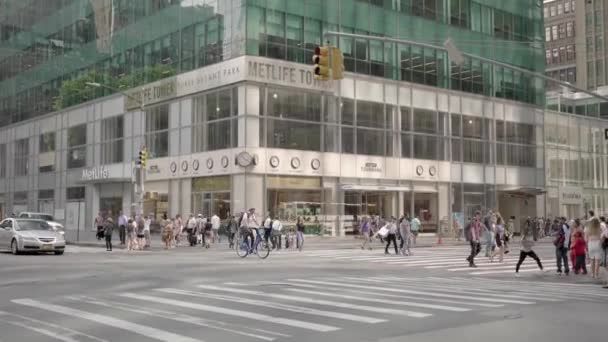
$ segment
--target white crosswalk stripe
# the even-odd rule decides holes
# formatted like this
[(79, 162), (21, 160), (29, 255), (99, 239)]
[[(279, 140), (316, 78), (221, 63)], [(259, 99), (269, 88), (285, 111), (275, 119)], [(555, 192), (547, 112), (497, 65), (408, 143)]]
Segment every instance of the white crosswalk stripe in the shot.
[[(481, 278), (477, 277), (412, 277), (389, 275), (373, 275), (369, 277), (344, 276), (309, 278), (289, 278), (274, 282), (270, 291), (266, 282), (239, 283), (235, 282), (202, 281), (174, 287), (153, 287), (135, 292), (119, 292), (100, 295), (72, 295), (58, 298), (51, 301), (26, 298), (11, 300), (17, 306), (9, 311), (0, 311), (0, 323), (21, 328), (26, 325), (34, 328), (27, 331), (40, 335), (40, 341), (55, 340), (70, 342), (86, 340), (101, 342), (112, 340), (100, 334), (109, 330), (116, 330), (139, 336), (138, 341), (166, 341), (187, 342), (219, 340), (276, 341), (305, 334), (337, 334), (353, 324), (366, 326), (370, 329), (383, 329), (385, 323), (415, 324), (418, 320), (433, 319), (441, 315), (455, 315), (471, 312), (471, 324), (475, 323), (474, 313), (502, 308), (537, 305), (580, 300), (608, 303), (608, 294), (596, 286), (578, 284)], [(69, 317), (70, 326), (58, 325), (66, 319), (55, 320), (58, 316)], [(328, 340), (333, 338), (314, 335), (309, 339)]]
[[(385, 255), (383, 250), (364, 251), (355, 249), (344, 250), (311, 251), (295, 254), (283, 254), (275, 257), (279, 258), (288, 259), (295, 257), (319, 258), (325, 260), (334, 260), (343, 262), (380, 264), (411, 268), (446, 270), (452, 273), (462, 272), (471, 275), (495, 275), (515, 273), (515, 267), (519, 258), (519, 254), (515, 247), (511, 253), (504, 255), (504, 262), (498, 262), (498, 255), (492, 262), (481, 254), (475, 259), (477, 268), (470, 268), (466, 259), (469, 254), (469, 246), (451, 246), (447, 247), (423, 248), (413, 249), (413, 255), (408, 256), (392, 255)], [(545, 271), (557, 270), (554, 264), (554, 254), (553, 247), (549, 245), (538, 246), (538, 254), (544, 262), (551, 265), (545, 265)], [(528, 258), (521, 266), (520, 273), (524, 274), (539, 271), (538, 265), (532, 260)]]

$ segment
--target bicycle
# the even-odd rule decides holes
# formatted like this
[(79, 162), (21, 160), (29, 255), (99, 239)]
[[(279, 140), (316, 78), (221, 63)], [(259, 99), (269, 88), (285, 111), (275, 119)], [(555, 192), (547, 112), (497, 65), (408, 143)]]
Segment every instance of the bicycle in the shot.
[(251, 228), (256, 231), (256, 236), (252, 247), (250, 248), (248, 240), (248, 235), (242, 234), (240, 241), (236, 250), (237, 255), (242, 258), (246, 257), (250, 254), (257, 254), (258, 258), (264, 259), (268, 257), (270, 253), (270, 248), (269, 244), (265, 242), (257, 228)]

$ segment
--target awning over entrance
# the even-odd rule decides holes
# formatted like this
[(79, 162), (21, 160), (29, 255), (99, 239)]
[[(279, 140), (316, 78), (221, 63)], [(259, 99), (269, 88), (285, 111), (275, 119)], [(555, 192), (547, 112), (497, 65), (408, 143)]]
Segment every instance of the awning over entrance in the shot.
[(546, 193), (546, 190), (542, 188), (532, 187), (527, 187), (507, 186), (503, 186), (505, 187), (500, 187), (499, 186), (498, 191), (510, 194), (524, 196), (535, 196), (540, 195)]
[(345, 184), (340, 185), (341, 190), (356, 191), (372, 191), (395, 192), (407, 192), (411, 191), (411, 188), (407, 186), (401, 186), (379, 185), (367, 185)]

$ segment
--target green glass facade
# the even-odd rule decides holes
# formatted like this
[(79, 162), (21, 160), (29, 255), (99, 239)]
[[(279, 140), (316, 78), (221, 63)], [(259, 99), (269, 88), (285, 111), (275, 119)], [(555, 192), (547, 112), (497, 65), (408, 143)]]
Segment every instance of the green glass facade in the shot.
[[(540, 0), (493, 1), (489, 0), (151, 0), (0, 0), (0, 126), (18, 122), (111, 93), (113, 90), (85, 87), (85, 81), (96, 81), (120, 90), (246, 54), (309, 63), (315, 46), (321, 44), (324, 31), (333, 30), (359, 34), (398, 37), (439, 45), (449, 37), (464, 51), (512, 64), (538, 72), (544, 72), (542, 5)], [(544, 85), (542, 81), (476, 60), (467, 60), (461, 67), (450, 63), (444, 52), (398, 44), (356, 39), (333, 39), (343, 52), (347, 71), (543, 105), (544, 101)]]

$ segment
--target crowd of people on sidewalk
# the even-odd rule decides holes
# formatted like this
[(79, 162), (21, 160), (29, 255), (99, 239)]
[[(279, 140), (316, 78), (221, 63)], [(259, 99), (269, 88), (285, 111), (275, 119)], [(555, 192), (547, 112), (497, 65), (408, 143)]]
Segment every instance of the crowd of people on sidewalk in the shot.
[[(555, 249), (557, 271), (559, 275), (570, 275), (571, 266), (575, 274), (588, 275), (587, 264), (590, 264), (591, 274), (592, 279), (600, 281), (600, 271), (603, 266), (608, 272), (608, 229), (606, 217), (596, 217), (594, 211), (590, 211), (585, 219), (568, 219), (564, 217), (557, 217), (552, 221), (548, 220), (527, 218), (522, 228), (520, 242), (520, 256), (515, 268), (518, 275), (520, 267), (528, 256), (536, 261), (540, 269), (543, 270), (542, 262), (539, 257), (534, 251), (534, 247), (537, 240), (545, 236), (551, 236)], [(475, 259), (482, 249), (482, 244), (491, 263), (497, 255), (499, 257), (498, 262), (502, 263), (504, 254), (508, 253), (513, 230), (512, 217), (506, 226), (500, 214), (490, 211), (485, 217), (481, 218), (481, 213), (477, 212), (464, 229), (464, 236), (470, 244), (470, 254), (466, 259), (470, 267), (476, 267)], [(608, 288), (608, 283), (603, 287)]]
[[(192, 212), (187, 219), (183, 219), (181, 214), (169, 219), (166, 212), (160, 220), (155, 220), (153, 213), (147, 216), (135, 215), (127, 216), (121, 211), (115, 221), (109, 213), (100, 212), (94, 220), (98, 240), (105, 239), (107, 251), (113, 251), (112, 239), (114, 231), (118, 231), (120, 245), (129, 250), (142, 250), (151, 248), (151, 225), (160, 226), (160, 233), (163, 249), (170, 249), (185, 245), (193, 247), (199, 245), (209, 249), (212, 245), (221, 243), (221, 233), (227, 236), (229, 248), (233, 248), (238, 242), (245, 238), (250, 247), (255, 239), (255, 234), (263, 234), (264, 242), (271, 245), (271, 249), (282, 250), (284, 239), (286, 249), (297, 249), (301, 250), (304, 242), (304, 232), (305, 228), (303, 219), (299, 216), (294, 228), (284, 229), (283, 225), (279, 219), (268, 214), (263, 221), (259, 221), (254, 208), (247, 211), (243, 210), (238, 216), (231, 215), (223, 222), (217, 214), (207, 217), (201, 214), (195, 216)], [(223, 232), (219, 231), (223, 228)]]
[[(407, 256), (412, 254), (411, 250), (416, 244), (417, 238), (422, 229), (422, 224), (418, 217), (411, 218), (409, 215), (404, 215), (398, 219), (392, 216), (388, 219), (375, 215), (371, 216), (363, 216), (360, 221), (357, 219), (358, 230), (361, 234), (363, 241), (361, 245), (362, 250), (367, 249), (371, 250), (373, 241), (378, 240), (382, 243), (386, 243), (385, 248), (385, 254), (389, 254), (389, 247), (392, 242), (395, 253)], [(399, 247), (396, 246), (399, 240)]]

